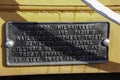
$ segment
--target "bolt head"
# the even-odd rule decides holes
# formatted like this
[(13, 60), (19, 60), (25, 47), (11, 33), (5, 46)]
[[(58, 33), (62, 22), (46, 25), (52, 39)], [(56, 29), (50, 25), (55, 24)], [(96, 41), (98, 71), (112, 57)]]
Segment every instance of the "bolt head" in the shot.
[(6, 43), (6, 47), (10, 48), (14, 46), (14, 41), (10, 40), (9, 39)]
[(108, 40), (110, 39), (105, 39), (103, 42), (103, 43), (105, 46), (109, 46), (110, 41)]

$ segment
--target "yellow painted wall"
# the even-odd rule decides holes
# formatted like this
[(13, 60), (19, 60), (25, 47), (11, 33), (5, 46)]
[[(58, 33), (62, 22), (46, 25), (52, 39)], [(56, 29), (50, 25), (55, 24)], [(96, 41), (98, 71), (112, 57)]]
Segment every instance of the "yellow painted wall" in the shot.
[[(21, 9), (17, 8), (20, 6), (14, 6), (13, 8), (15, 8), (16, 9), (12, 10), (12, 7), (10, 9), (4, 8), (5, 9), (0, 8), (0, 76), (9, 75), (19, 75), (38, 74), (55, 74), (72, 73), (94, 73), (113, 72), (120, 72), (120, 35), (119, 37), (120, 31), (120, 25), (118, 25), (114, 23), (103, 17), (94, 11), (91, 11), (93, 10), (87, 8), (86, 10), (82, 9), (84, 7), (80, 6), (79, 7), (75, 6), (71, 8), (68, 8), (71, 7), (70, 5), (84, 5), (83, 3), (78, 0), (50, 0), (52, 1), (46, 0), (23, 0), (1, 0), (0, 3), (1, 4), (10, 4), (13, 3), (21, 5), (23, 4), (25, 5), (29, 5), (28, 7), (24, 7), (24, 10), (23, 7)], [(4, 48), (5, 50), (4, 43), (5, 39), (4, 41), (5, 36), (4, 31), (4, 23), (8, 21), (15, 21), (34, 22), (81, 22), (102, 21), (106, 21), (110, 22), (110, 42), (109, 57), (109, 61), (108, 63), (100, 64), (79, 65), (60, 66), (39, 66), (21, 67), (9, 67), (5, 66), (5, 53)], [(107, 5), (111, 5), (114, 7), (113, 10), (120, 14), (120, 10), (118, 9), (120, 4), (120, 0), (98, 0), (100, 1)], [(31, 9), (35, 6), (31, 6), (32, 4), (35, 5), (56, 5), (56, 6), (55, 6), (50, 7), (51, 10), (47, 10), (43, 8), (42, 7), (42, 11), (40, 6), (36, 6), (40, 8), (35, 10)], [(61, 7), (58, 7), (57, 6), (57, 5), (65, 5), (70, 6), (68, 7), (63, 6), (63, 9), (57, 10)], [(25, 8), (30, 8), (27, 10), (25, 10)], [(79, 9), (77, 11), (77, 8), (81, 8)], [(7, 5), (6, 5), (3, 7), (8, 6), (8, 5)], [(114, 6), (114, 5), (118, 5), (119, 6)], [(57, 7), (53, 10), (54, 7)], [(10, 6), (12, 6), (13, 5), (9, 5)]]
[[(11, 4), (18, 5), (19, 2), (19, 5), (66, 5), (64, 6), (68, 5), (66, 6), (71, 5), (77, 5), (75, 6), (86, 5), (80, 0), (1, 0), (0, 3), (1, 4), (8, 4), (13, 5)], [(105, 4), (106, 5), (120, 5), (120, 1), (118, 0), (98, 0), (101, 2)]]

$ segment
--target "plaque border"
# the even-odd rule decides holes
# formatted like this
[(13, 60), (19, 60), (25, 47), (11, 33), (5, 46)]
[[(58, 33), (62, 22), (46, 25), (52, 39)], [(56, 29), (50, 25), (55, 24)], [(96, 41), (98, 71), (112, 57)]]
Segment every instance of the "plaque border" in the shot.
[[(5, 61), (7, 66), (49, 66), (49, 65), (53, 66), (62, 65), (60, 66), (65, 65), (77, 65), (92, 64), (96, 64), (107, 63), (109, 60), (109, 54), (108, 56), (109, 52), (109, 47), (111, 46), (106, 46), (107, 48), (107, 54), (106, 52), (107, 58), (106, 59), (108, 60), (105, 60), (101, 61), (103, 60), (99, 61), (86, 61), (88, 62), (80, 61), (69, 61), (65, 62), (67, 61), (59, 62), (50, 62), (36, 63), (38, 62), (34, 63), (9, 63), (9, 56), (8, 58), (9, 54), (9, 50), (8, 47), (7, 49), (5, 45), (6, 55), (6, 59), (5, 57), (6, 61)], [(106, 21), (102, 21), (96, 22), (98, 21), (94, 22), (15, 22), (9, 21), (5, 23), (5, 44), (8, 39), (9, 41), (9, 35), (8, 37), (9, 33), (9, 29), (8, 28), (10, 23), (20, 23), (18, 24), (23, 23), (29, 23), (27, 24), (31, 23), (35, 23), (40, 24), (38, 23), (43, 24), (70, 24), (68, 23), (73, 24), (78, 24), (76, 23), (80, 24), (89, 23), (87, 24), (92, 23), (107, 23), (108, 24), (107, 28), (108, 27), (107, 35), (107, 39), (109, 39), (110, 35), (110, 23)]]

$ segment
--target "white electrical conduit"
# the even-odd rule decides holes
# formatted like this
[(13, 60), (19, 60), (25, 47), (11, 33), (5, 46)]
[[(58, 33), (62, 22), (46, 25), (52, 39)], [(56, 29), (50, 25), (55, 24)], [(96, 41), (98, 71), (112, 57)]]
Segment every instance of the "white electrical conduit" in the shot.
[(105, 17), (120, 25), (120, 15), (116, 13), (102, 4), (97, 0), (82, 0), (83, 2), (91, 8), (93, 9)]

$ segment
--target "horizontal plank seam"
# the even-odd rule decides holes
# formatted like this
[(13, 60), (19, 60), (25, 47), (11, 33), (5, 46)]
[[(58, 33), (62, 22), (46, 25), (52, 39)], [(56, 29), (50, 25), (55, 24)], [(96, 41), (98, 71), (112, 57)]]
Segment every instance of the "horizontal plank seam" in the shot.
[[(24, 11), (28, 10), (32, 11), (30, 10), (35, 11), (42, 11), (40, 10), (47, 11), (94, 11), (92, 9), (86, 6), (66, 6), (68, 5), (64, 6), (56, 6), (58, 5), (54, 6), (47, 6), (49, 5), (45, 6), (47, 5), (41, 6), (36, 6), (28, 5), (30, 6), (26, 5), (21, 5), (17, 6), (13, 5), (0, 5), (0, 10), (26, 10)], [(114, 6), (108, 5), (107, 7), (111, 8), (109, 9), (120, 11), (120, 5), (116, 5)]]

